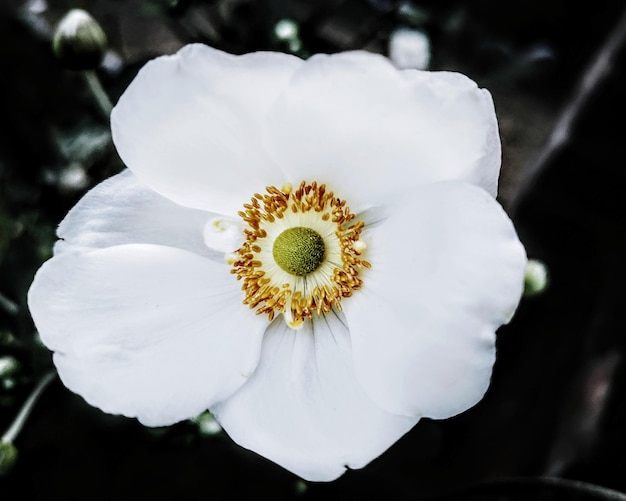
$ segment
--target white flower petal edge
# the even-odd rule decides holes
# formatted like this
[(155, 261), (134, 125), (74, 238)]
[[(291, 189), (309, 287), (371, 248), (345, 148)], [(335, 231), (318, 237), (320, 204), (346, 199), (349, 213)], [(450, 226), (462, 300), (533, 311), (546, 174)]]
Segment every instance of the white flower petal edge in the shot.
[(120, 98), (111, 115), (113, 140), (122, 159), (139, 179), (161, 194), (182, 205), (233, 216), (241, 209), (242, 195), (248, 197), (268, 184), (284, 182), (284, 176), (261, 147), (260, 136), (267, 111), (292, 74), (303, 63), (300, 59), (286, 54), (263, 52), (234, 56), (200, 44), (186, 46), (174, 55), (159, 57), (146, 64)]
[(351, 355), (350, 335), (341, 319), (333, 314), (304, 324), (299, 332), (288, 328), (282, 319), (276, 319), (269, 328), (264, 341), (261, 362), (249, 382), (227, 400), (210, 409), (235, 442), (260, 454), (307, 480), (314, 481), (330, 481), (342, 475), (347, 468), (361, 468), (382, 453), (417, 423), (418, 418), (393, 415), (384, 411), (366, 396), (355, 377)]
[(399, 71), (384, 57), (364, 52), (351, 52), (329, 55), (314, 55), (296, 73), (269, 112), (266, 133), (267, 148), (294, 184), (303, 179), (324, 182), (348, 198), (352, 209), (357, 212), (422, 184), (446, 180), (460, 180), (481, 186), (495, 197), (500, 166), (500, 143), (494, 106), (489, 92), (461, 74), (445, 72), (427, 72), (415, 70)]
[(494, 199), (482, 189), (463, 183), (446, 182), (425, 187), (387, 207), (383, 220), (363, 231), (363, 238), (368, 246), (366, 257), (372, 266), (363, 276), (364, 288), (342, 303), (351, 335), (357, 377), (370, 397), (389, 412), (412, 416), (446, 418), (466, 410), (480, 400), (487, 389), (495, 356), (495, 330), (512, 316), (522, 292), (526, 255), (510, 220)]
[(267, 320), (242, 307), (239, 286), (226, 267), (187, 251), (154, 245), (139, 244), (112, 247), (81, 253), (65, 253), (46, 262), (38, 272), (28, 294), (29, 306), (43, 342), (55, 352), (54, 361), (63, 382), (68, 388), (84, 397), (89, 403), (107, 412), (133, 417), (150, 426), (168, 425), (194, 416), (229, 396), (249, 379), (259, 360), (263, 334), (267, 327)]
[[(501, 144), (495, 108), (490, 92), (486, 89), (478, 88), (476, 83), (461, 73), (443, 71), (435, 72), (427, 71), (405, 70), (402, 75), (415, 87), (425, 86), (442, 100), (446, 109), (452, 106), (460, 107), (455, 112), (459, 118), (465, 115), (467, 122), (465, 126), (469, 128), (469, 136), (467, 130), (462, 130), (461, 123), (456, 123), (458, 135), (452, 140), (441, 137), (441, 144), (444, 149), (450, 148), (456, 150), (461, 143), (466, 152), (464, 171), (457, 176), (451, 168), (444, 170), (446, 176), (432, 180), (462, 180), (483, 188), (495, 198), (497, 195), (502, 153)], [(478, 143), (470, 143), (474, 139)]]
[(161, 196), (141, 183), (130, 171), (126, 170), (102, 182), (92, 189), (73, 207), (60, 224), (58, 230), (59, 241), (55, 245), (55, 255), (69, 251), (78, 252), (119, 245), (144, 243), (168, 246), (190, 251), (224, 263), (224, 252), (210, 251), (202, 237), (202, 231), (206, 224), (214, 218), (215, 214), (178, 205)]

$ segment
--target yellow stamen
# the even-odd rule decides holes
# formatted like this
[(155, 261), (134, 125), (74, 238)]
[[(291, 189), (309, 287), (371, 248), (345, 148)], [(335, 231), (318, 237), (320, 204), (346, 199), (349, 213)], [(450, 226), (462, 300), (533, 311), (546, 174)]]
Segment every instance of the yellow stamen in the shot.
[[(229, 261), (233, 266), (231, 272), (243, 281), (242, 290), (246, 293), (243, 303), (256, 310), (256, 314), (266, 314), (271, 321), (277, 313), (282, 313), (289, 327), (299, 329), (307, 318), (327, 314), (334, 308), (341, 312), (341, 300), (351, 295), (363, 285), (359, 270), (371, 267), (370, 263), (360, 258), (366, 247), (359, 239), (364, 226), (363, 222), (352, 222), (355, 217), (344, 200), (338, 198), (322, 184), (303, 182), (295, 189), (289, 183), (280, 189), (268, 185), (265, 194), (255, 193), (251, 200), (239, 214), (248, 227), (244, 230), (246, 241)], [(303, 266), (292, 257), (287, 266), (280, 254), (288, 251), (312, 254), (303, 258)], [(302, 243), (301, 238), (318, 239), (322, 240), (312, 245)], [(273, 244), (283, 234), (278, 255)]]

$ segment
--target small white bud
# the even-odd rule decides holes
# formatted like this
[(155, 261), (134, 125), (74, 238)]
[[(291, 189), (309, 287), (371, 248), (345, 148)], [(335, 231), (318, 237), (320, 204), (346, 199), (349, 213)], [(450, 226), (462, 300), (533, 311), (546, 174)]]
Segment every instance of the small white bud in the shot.
[(302, 48), (302, 44), (299, 33), (299, 27), (297, 23), (290, 19), (283, 19), (278, 21), (274, 27), (274, 34), (276, 39), (287, 44), (287, 46), (291, 52), (297, 52)]
[(279, 40), (290, 40), (298, 36), (298, 26), (293, 20), (287, 19), (282, 19), (276, 23), (274, 28), (274, 32), (276, 36)]
[(430, 63), (430, 41), (426, 34), (421, 31), (407, 28), (400, 28), (391, 33), (389, 41), (389, 57), (397, 68), (402, 69), (427, 69)]
[(53, 49), (56, 55), (68, 68), (76, 70), (93, 70), (99, 66), (104, 56), (107, 46), (107, 38), (99, 23), (87, 12), (80, 9), (72, 9), (60, 20), (53, 37)]
[(18, 371), (19, 367), (19, 363), (14, 357), (10, 356), (2, 356), (0, 359), (0, 379), (8, 377), (14, 375)]
[(62, 170), (58, 177), (57, 183), (60, 190), (64, 192), (73, 192), (82, 190), (87, 187), (89, 180), (84, 167), (78, 163), (73, 163)]

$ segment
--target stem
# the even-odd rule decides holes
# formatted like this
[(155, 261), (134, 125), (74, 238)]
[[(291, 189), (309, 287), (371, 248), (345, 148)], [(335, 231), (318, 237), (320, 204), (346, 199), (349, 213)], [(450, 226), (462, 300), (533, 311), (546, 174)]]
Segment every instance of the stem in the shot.
[(92, 94), (100, 110), (105, 118), (109, 119), (113, 106), (101, 83), (99, 78), (94, 70), (82, 71), (82, 74), (88, 87)]
[(0, 308), (4, 309), (6, 312), (12, 315), (16, 314), (19, 310), (19, 306), (14, 302), (5, 296), (1, 293), (0, 294)]
[(42, 393), (55, 376), (55, 372), (51, 371), (43, 376), (37, 385), (33, 390), (26, 401), (23, 405), (15, 419), (9, 428), (5, 433), (0, 440), (0, 442), (9, 443), (13, 442), (21, 430), (26, 420), (32, 411), (34, 406)]

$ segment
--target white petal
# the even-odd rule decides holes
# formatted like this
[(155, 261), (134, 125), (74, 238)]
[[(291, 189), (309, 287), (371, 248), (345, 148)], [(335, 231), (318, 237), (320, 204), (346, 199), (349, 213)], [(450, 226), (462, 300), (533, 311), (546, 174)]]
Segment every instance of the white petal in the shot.
[(289, 86), (276, 102), (269, 115), (270, 125), (267, 129), (267, 144), (273, 155), (290, 176), (289, 181), (295, 184), (304, 179), (325, 183), (341, 197), (345, 197), (354, 210), (366, 208), (375, 201), (421, 184), (444, 180), (462, 180), (481, 186), (495, 196), (500, 164), (500, 145), (494, 108), (490, 94), (463, 75), (443, 72), (426, 72), (415, 70), (397, 71), (386, 58), (362, 52), (340, 54), (312, 56), (295, 74)]
[(54, 361), (65, 385), (104, 411), (134, 417), (148, 425), (165, 425), (193, 417), (228, 396), (246, 382), (258, 363), (263, 333), (268, 321), (241, 304), (242, 294), (228, 267), (186, 251), (151, 245), (125, 245), (81, 253), (64, 253), (47, 261), (38, 272), (29, 292), (29, 306), (43, 342), (55, 352)]
[(373, 267), (363, 274), (364, 287), (342, 303), (352, 337), (356, 373), (368, 394), (388, 411), (408, 415), (445, 418), (466, 410), (481, 399), (488, 386), (495, 355), (495, 330), (512, 316), (522, 292), (526, 255), (510, 221), (500, 206), (482, 189), (466, 184), (449, 182), (425, 187), (387, 208), (386, 219), (365, 230), (363, 236), (367, 244), (367, 259)]
[(61, 223), (58, 229), (58, 236), (62, 239), (55, 245), (55, 254), (70, 251), (82, 251), (134, 243), (154, 244), (174, 247), (186, 250), (218, 260), (223, 263), (223, 252), (210, 251), (203, 238), (203, 229), (208, 221), (215, 218), (215, 214), (200, 210), (186, 208), (172, 202), (140, 183), (130, 171), (127, 170), (102, 182), (87, 193), (68, 214)]
[(203, 45), (196, 44), (187, 46), (174, 55), (157, 58), (146, 65), (121, 97), (111, 115), (113, 139), (121, 157), (129, 168), (144, 182), (163, 195), (180, 204), (234, 216), (251, 196), (269, 184), (283, 185), (285, 177), (260, 146), (260, 135), (265, 114), (296, 68), (303, 62), (299, 59), (285, 54), (257, 52), (236, 57)]
[(348, 468), (361, 468), (388, 448), (414, 425), (418, 419), (392, 415), (375, 405), (366, 395), (354, 377), (349, 334), (342, 321), (334, 316), (306, 321), (301, 330), (295, 331), (288, 328), (282, 318), (275, 320), (266, 335), (260, 364), (249, 382), (231, 397), (211, 410), (227, 432), (237, 443), (266, 457), (305, 479), (313, 481), (328, 481), (337, 478)]

